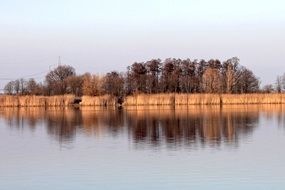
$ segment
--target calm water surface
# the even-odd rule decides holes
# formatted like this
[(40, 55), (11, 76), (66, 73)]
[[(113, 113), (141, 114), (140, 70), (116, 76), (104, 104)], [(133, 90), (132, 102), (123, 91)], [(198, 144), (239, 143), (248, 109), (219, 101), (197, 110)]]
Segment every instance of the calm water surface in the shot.
[(108, 189), (121, 190), (134, 189), (227, 189), (285, 189), (285, 107), (279, 106), (251, 106), (209, 107), (159, 107), (136, 107), (120, 110), (83, 108), (79, 109), (52, 109), (46, 110), (37, 108), (21, 109), (0, 109), (0, 190), (17, 190), (21, 189), (38, 190)]

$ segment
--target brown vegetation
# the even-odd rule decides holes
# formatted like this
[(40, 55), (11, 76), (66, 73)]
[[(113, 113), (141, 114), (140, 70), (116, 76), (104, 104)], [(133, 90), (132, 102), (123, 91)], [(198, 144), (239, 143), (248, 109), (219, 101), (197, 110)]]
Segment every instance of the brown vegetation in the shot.
[(252, 71), (239, 64), (239, 59), (235, 57), (222, 62), (217, 59), (204, 60), (176, 59), (170, 58), (163, 61), (159, 59), (155, 59), (145, 62), (136, 62), (127, 68), (127, 72), (121, 72), (113, 71), (101, 76), (88, 73), (77, 75), (75, 69), (68, 65), (60, 65), (54, 69), (48, 72), (43, 83), (38, 83), (33, 79), (19, 79), (8, 82), (4, 89), (6, 96), (0, 96), (0, 106), (5, 107), (50, 106), (65, 106), (81, 102), (81, 106), (114, 106), (124, 104), (125, 106), (156, 105), (215, 105), (238, 104), (281, 104), (285, 103), (284, 95), (282, 93), (285, 89), (285, 75), (277, 78), (276, 88), (272, 85), (268, 85), (264, 86), (263, 90), (259, 90), (259, 80)]
[(163, 93), (235, 93), (253, 93), (259, 91), (259, 79), (249, 70), (239, 64), (239, 58), (232, 58), (222, 62), (217, 59), (211, 59), (207, 61), (203, 60), (177, 59), (169, 58), (162, 62), (160, 59), (154, 59), (150, 61), (137, 63), (136, 62), (129, 66), (127, 72), (121, 72), (113, 71), (101, 76), (88, 73), (81, 75), (77, 75), (74, 68), (68, 65), (60, 65), (54, 69), (48, 72), (43, 83), (38, 83), (33, 79), (18, 79), (10, 82), (5, 86), (4, 90), (7, 95), (42, 95), (49, 96), (69, 94), (73, 94), (77, 96), (85, 95), (90, 96), (111, 95), (120, 98), (138, 93), (152, 94)]
[[(76, 98), (74, 95), (43, 96), (14, 96), (6, 95), (4, 96), (0, 96), (0, 107), (64, 107), (73, 105)], [(115, 106), (117, 103), (117, 98), (113, 96), (109, 95), (105, 95), (103, 96), (83, 96), (79, 99), (81, 99), (80, 105), (83, 106)]]
[[(255, 104), (285, 104), (285, 94), (272, 94), (274, 93), (266, 94), (199, 94), (180, 94), (170, 93), (168, 94), (142, 94), (127, 96), (123, 101), (123, 106), (148, 106), (152, 105), (159, 106), (164, 106), (195, 105), (222, 105)], [(76, 98), (74, 95), (55, 96), (8, 96), (0, 96), (0, 107), (63, 107), (73, 105)], [(101, 96), (83, 96), (79, 99), (81, 100), (80, 105), (83, 106), (116, 106), (120, 105), (116, 96), (106, 95)]]
[(73, 102), (75, 97), (72, 95), (66, 95), (62, 96), (0, 96), (0, 107), (63, 107), (71, 105)]
[(124, 105), (127, 106), (133, 106), (156, 105), (213, 105), (246, 104), (285, 104), (285, 94), (219, 94), (162, 94), (155, 94), (151, 95), (145, 94), (141, 94), (139, 95), (129, 96), (125, 98)]
[(114, 96), (106, 95), (104, 96), (84, 96), (83, 95), (82, 100), (80, 104), (82, 106), (115, 106), (117, 102), (116, 103), (116, 98)]

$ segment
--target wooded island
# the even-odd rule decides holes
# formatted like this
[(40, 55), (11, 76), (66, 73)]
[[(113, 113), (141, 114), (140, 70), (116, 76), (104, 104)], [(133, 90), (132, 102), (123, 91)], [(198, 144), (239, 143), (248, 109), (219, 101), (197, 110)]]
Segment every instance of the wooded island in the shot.
[(59, 65), (54, 69), (47, 73), (43, 82), (38, 82), (34, 79), (20, 79), (8, 82), (4, 88), (5, 94), (0, 97), (1, 106), (64, 106), (81, 102), (81, 105), (92, 106), (99, 105), (101, 106), (114, 105), (179, 105), (234, 104), (285, 103), (285, 97), (281, 94), (283, 85), (283, 77), (278, 77), (275, 86), (271, 85), (267, 85), (262, 89), (260, 89), (260, 82), (253, 72), (245, 67), (239, 64), (239, 59), (235, 57), (222, 62), (216, 59), (204, 60), (176, 59), (170, 58), (163, 61), (156, 59), (140, 63), (136, 62), (127, 68), (127, 72), (122, 72), (112, 71), (102, 76), (88, 73), (77, 75), (75, 70), (72, 66), (66, 65)]

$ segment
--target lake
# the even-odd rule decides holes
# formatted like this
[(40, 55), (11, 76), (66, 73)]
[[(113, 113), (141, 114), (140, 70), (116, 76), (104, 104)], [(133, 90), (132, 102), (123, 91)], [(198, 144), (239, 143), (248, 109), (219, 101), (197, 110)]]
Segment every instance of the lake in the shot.
[(35, 190), (45, 190), (102, 189), (113, 190), (178, 189), (194, 189), (198, 190), (211, 189), (251, 189), (285, 189), (285, 106), (277, 105), (266, 105), (260, 106), (251, 105), (247, 106), (224, 106), (154, 107), (128, 107), (120, 110), (97, 108), (72, 108), (60, 109), (52, 108), (48, 109), (34, 108), (0, 108), (0, 190), (16, 190), (20, 189)]

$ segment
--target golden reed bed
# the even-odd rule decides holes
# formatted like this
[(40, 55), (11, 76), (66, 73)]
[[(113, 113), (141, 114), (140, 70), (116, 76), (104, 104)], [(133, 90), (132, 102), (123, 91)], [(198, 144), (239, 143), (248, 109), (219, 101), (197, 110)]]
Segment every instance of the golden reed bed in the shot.
[(157, 94), (151, 95), (141, 94), (139, 95), (125, 97), (124, 105), (131, 106), (156, 105), (219, 105), (242, 104), (285, 104), (285, 94)]
[[(64, 95), (60, 96), (0, 96), (0, 107), (64, 107), (73, 105), (74, 101), (76, 97), (73, 95)], [(85, 96), (81, 97), (81, 101), (82, 100), (80, 104), (83, 106), (112, 106), (116, 105), (116, 99), (113, 97), (107, 95), (105, 96), (101, 96), (93, 97)]]
[[(242, 105), (251, 104), (285, 104), (285, 94), (176, 94), (172, 93), (170, 94), (142, 94), (131, 96), (127, 96), (124, 100), (123, 106), (154, 106), (173, 105), (177, 106), (182, 105), (234, 105), (244, 104)], [(73, 105), (75, 99), (75, 95), (49, 96), (6, 96), (2, 95), (0, 98), (0, 107), (64, 107), (68, 106)], [(80, 106), (117, 106), (117, 98), (109, 95), (105, 95), (103, 96), (82, 96)]]
[(74, 96), (70, 95), (67, 95), (63, 96), (16, 96), (0, 96), (0, 106), (3, 107), (56, 107), (60, 106), (61, 107), (70, 105), (74, 100)]

